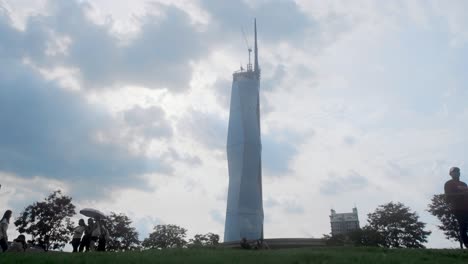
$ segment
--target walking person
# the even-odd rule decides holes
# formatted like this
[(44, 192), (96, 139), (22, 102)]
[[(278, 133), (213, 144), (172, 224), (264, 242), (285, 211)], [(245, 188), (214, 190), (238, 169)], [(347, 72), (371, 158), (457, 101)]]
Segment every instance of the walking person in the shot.
[(8, 247), (8, 237), (7, 232), (10, 221), (11, 215), (12, 217), (12, 211), (10, 210), (6, 210), (1, 220), (0, 221), (0, 247), (1, 247), (3, 252), (7, 251)]
[(82, 238), (79, 249), (79, 252), (83, 252), (84, 249), (86, 249), (86, 253), (90, 251), (91, 238), (93, 229), (95, 224), (92, 218), (89, 218), (88, 220), (88, 224), (85, 229), (83, 238)]
[(83, 219), (80, 219), (77, 228), (76, 226), (73, 232), (72, 247), (73, 245), (73, 252), (78, 252), (79, 246), (80, 246), (81, 238), (86, 228), (86, 225)]
[(461, 240), (466, 248), (468, 248), (468, 237), (467, 233), (468, 229), (468, 188), (465, 182), (460, 181), (460, 169), (457, 167), (452, 167), (449, 171), (449, 175), (453, 178), (446, 182), (444, 186), (445, 195), (448, 202), (451, 208), (452, 213), (456, 217), (459, 227), (459, 235)]

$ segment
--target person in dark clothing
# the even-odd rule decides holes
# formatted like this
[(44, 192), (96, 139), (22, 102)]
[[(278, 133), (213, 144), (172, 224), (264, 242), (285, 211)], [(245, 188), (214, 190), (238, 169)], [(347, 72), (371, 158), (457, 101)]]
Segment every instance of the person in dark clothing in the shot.
[(80, 219), (79, 221), (79, 225), (74, 229), (73, 234), (72, 244), (73, 248), (73, 252), (78, 252), (78, 249), (80, 245), (81, 239), (82, 236), (86, 228), (86, 225), (83, 219)]
[(459, 234), (462, 241), (465, 247), (468, 248), (468, 237), (467, 233), (468, 229), (468, 188), (466, 183), (460, 181), (460, 169), (457, 167), (452, 167), (449, 172), (452, 179), (446, 182), (444, 186), (445, 195), (448, 202), (451, 208), (452, 213), (456, 218), (459, 225)]
[(90, 251), (91, 238), (92, 232), (94, 228), (94, 222), (92, 218), (89, 218), (87, 227), (85, 228), (84, 235), (81, 241), (79, 249), (79, 252), (83, 252), (84, 249), (86, 249), (86, 253)]
[(105, 225), (105, 224), (104, 220), (100, 220), (100, 231), (101, 233), (99, 237), (97, 251), (105, 251), (106, 247), (106, 244), (109, 240), (109, 233)]
[(11, 215), (12, 217), (12, 211), (10, 210), (6, 210), (2, 218), (0, 220), (0, 247), (1, 247), (3, 252), (7, 251), (8, 247), (8, 237), (7, 232), (10, 221)]

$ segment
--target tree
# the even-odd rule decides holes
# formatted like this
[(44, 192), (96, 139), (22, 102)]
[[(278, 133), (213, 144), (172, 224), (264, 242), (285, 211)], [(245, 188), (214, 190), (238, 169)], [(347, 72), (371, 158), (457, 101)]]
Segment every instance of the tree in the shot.
[(358, 229), (350, 232), (348, 235), (349, 239), (353, 242), (354, 245), (359, 246), (363, 246), (376, 247), (380, 246), (384, 244), (384, 238), (377, 231), (372, 229), (368, 226), (364, 226), (362, 229)]
[(336, 234), (335, 235), (329, 234), (324, 234), (322, 238), (328, 246), (342, 246), (347, 245), (362, 246), (377, 247), (383, 245), (383, 239), (379, 233), (371, 229), (367, 225), (361, 229), (352, 230), (346, 233)]
[(419, 218), (416, 212), (411, 212), (410, 208), (401, 203), (395, 203), (391, 202), (380, 206), (372, 213), (368, 214), (368, 223), (367, 228), (380, 234), (383, 239), (381, 246), (395, 248), (399, 248), (403, 247), (410, 248), (424, 248), (423, 243), (427, 242), (427, 237), (432, 232), (424, 230), (426, 224), (419, 221)]
[(110, 239), (107, 244), (108, 251), (126, 251), (138, 249), (140, 246), (140, 242), (138, 238), (138, 233), (135, 228), (130, 226), (132, 222), (129, 217), (123, 214), (116, 214), (115, 212), (111, 212), (111, 213), (106, 219), (106, 226), (109, 232)]
[(158, 225), (154, 227), (154, 232), (150, 233), (148, 238), (144, 239), (143, 244), (142, 242), (143, 247), (148, 248), (156, 248), (160, 249), (165, 248), (179, 248), (184, 247), (188, 242), (185, 240), (187, 229), (180, 227), (176, 225), (168, 225)]
[(30, 234), (33, 239), (39, 238), (39, 239), (44, 240), (45, 236), (49, 236), (50, 246), (51, 249), (62, 249), (66, 243), (70, 241), (74, 225), (70, 218), (75, 214), (75, 207), (72, 203), (72, 198), (68, 196), (62, 195), (61, 190), (56, 190), (41, 202), (35, 202), (34, 204), (27, 206), (14, 223), (20, 233)]
[(461, 249), (463, 249), (463, 244), (459, 236), (459, 228), (457, 220), (453, 214), (450, 208), (450, 204), (448, 203), (444, 194), (439, 194), (432, 196), (431, 203), (427, 206), (429, 207), (428, 212), (437, 217), (442, 224), (437, 226), (438, 228), (442, 230), (447, 239), (450, 240), (458, 241)]
[(219, 235), (212, 233), (209, 233), (205, 234), (197, 234), (193, 237), (195, 238), (189, 240), (189, 246), (192, 247), (214, 247), (218, 245), (219, 243)]

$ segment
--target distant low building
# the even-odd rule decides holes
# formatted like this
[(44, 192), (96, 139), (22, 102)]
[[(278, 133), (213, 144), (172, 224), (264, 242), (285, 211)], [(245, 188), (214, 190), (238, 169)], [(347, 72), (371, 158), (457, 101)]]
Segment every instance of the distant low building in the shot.
[(358, 213), (357, 208), (356, 207), (352, 209), (352, 212), (348, 213), (338, 213), (333, 209), (331, 209), (330, 221), (331, 227), (331, 232), (332, 236), (340, 234), (345, 234), (351, 231), (356, 230), (360, 228), (359, 224)]

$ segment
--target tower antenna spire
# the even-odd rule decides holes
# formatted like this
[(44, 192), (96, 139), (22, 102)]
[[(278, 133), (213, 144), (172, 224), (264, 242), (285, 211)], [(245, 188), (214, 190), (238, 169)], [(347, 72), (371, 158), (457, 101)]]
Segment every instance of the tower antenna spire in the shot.
[(257, 74), (258, 78), (260, 75), (260, 70), (258, 60), (258, 54), (257, 37), (257, 31), (256, 22), (256, 18), (254, 18), (254, 36), (255, 40), (254, 49), (254, 70)]
[(245, 42), (248, 49), (249, 55), (249, 61), (247, 65), (247, 69), (248, 71), (252, 71), (251, 56), (252, 49), (248, 42), (246, 35), (243, 28), (241, 26), (241, 28)]

